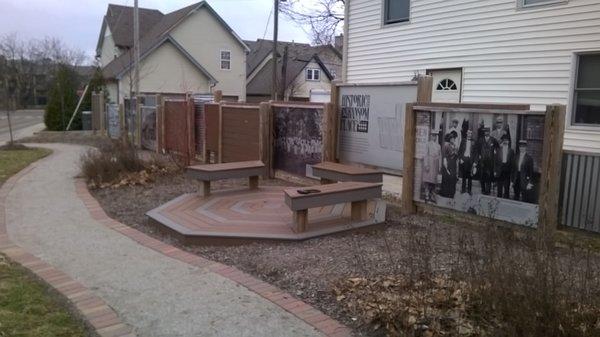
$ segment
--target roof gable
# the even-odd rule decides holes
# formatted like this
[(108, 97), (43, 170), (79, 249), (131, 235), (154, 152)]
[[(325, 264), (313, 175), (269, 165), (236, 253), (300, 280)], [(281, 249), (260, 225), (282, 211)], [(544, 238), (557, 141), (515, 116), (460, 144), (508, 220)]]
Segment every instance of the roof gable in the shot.
[[(289, 87), (306, 68), (313, 61), (317, 63), (326, 77), (330, 80), (334, 78), (329, 70), (319, 56), (319, 53), (331, 51), (328, 46), (311, 46), (308, 44), (289, 42), (281, 42), (278, 46), (278, 63), (277, 70), (279, 78), (281, 78), (283, 65), (281, 56), (285, 53), (285, 48), (287, 45), (288, 53), (288, 57), (285, 84), (285, 88)], [(256, 42), (250, 41), (245, 42), (250, 46), (251, 50), (248, 56), (247, 65), (247, 77), (253, 76), (247, 84), (247, 93), (255, 95), (268, 95), (271, 90), (273, 67), (273, 60), (271, 59), (267, 62), (262, 62), (272, 54), (273, 41), (268, 40), (257, 40)], [(339, 52), (334, 54), (339, 56)]]
[[(207, 9), (212, 16), (215, 17), (222, 27), (235, 37), (235, 38), (246, 51), (250, 50), (239, 37), (212, 8), (206, 1), (201, 1), (162, 16), (160, 20), (143, 35), (140, 40), (140, 55), (146, 55), (154, 50), (163, 43), (166, 39), (170, 39), (172, 42), (177, 43), (169, 34), (172, 30), (184, 21), (189, 15), (202, 8)], [(125, 53), (112, 61), (104, 68), (103, 73), (106, 78), (118, 78), (131, 64), (131, 50)], [(177, 44), (181, 50), (191, 57), (183, 47)]]

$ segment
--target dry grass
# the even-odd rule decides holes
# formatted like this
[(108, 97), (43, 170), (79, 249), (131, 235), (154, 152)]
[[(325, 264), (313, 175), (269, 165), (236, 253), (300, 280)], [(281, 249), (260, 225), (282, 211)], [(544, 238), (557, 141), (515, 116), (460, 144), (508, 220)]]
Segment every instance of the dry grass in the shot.
[(541, 248), (534, 237), (519, 238), (510, 231), (491, 227), (479, 235), (463, 231), (453, 241), (457, 244), (445, 254), (446, 264), (441, 268), (435, 264), (439, 253), (430, 231), (414, 232), (409, 243), (410, 256), (398, 260), (393, 251), (388, 251), (388, 258), (397, 261), (397, 272), (386, 276), (366, 274), (356, 278), (342, 279), (335, 283), (334, 290), (338, 300), (349, 314), (373, 329), (391, 336), (516, 336), (531, 337), (562, 336), (585, 337), (600, 336), (600, 258), (597, 253), (576, 248), (558, 248), (551, 244)]
[(134, 146), (128, 142), (117, 141), (115, 140), (97, 148), (89, 149), (81, 158), (81, 171), (88, 184), (92, 188), (101, 188), (128, 185), (143, 185), (149, 183), (155, 175), (164, 173), (169, 169), (167, 164), (155, 158), (142, 159)]

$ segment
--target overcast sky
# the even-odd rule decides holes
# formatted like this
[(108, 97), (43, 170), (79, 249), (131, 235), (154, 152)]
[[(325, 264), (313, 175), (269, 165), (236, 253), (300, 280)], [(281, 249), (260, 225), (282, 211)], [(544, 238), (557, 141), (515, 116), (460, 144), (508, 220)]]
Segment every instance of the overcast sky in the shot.
[[(133, 6), (133, 0), (0, 0), (0, 35), (16, 32), (21, 39), (40, 38), (47, 36), (58, 37), (70, 46), (78, 48), (86, 52), (91, 58), (94, 54), (103, 17), (109, 3)], [(210, 4), (229, 25), (244, 39), (256, 39), (264, 36), (268, 18), (273, 6), (273, 0), (207, 0)], [(309, 42), (309, 38), (302, 28), (280, 16), (280, 28), (279, 39), (288, 41)], [(198, 0), (138, 0), (140, 7), (160, 9), (164, 14), (200, 1)], [(272, 18), (265, 38), (272, 38)]]

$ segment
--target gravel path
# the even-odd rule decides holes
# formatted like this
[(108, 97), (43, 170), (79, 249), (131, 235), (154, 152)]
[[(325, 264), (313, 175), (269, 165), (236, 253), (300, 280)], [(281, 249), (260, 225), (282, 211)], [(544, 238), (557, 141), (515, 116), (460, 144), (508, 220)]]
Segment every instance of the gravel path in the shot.
[(9, 236), (17, 244), (66, 273), (92, 290), (116, 310), (125, 322), (133, 326), (139, 336), (319, 336), (318, 332), (307, 324), (270, 302), (229, 280), (202, 268), (194, 267), (172, 259), (140, 245), (92, 219), (83, 204), (76, 195), (73, 177), (77, 175), (79, 155), (86, 149), (80, 146), (60, 144), (42, 145), (54, 150), (54, 154), (40, 162), (18, 182), (7, 198), (6, 211)]

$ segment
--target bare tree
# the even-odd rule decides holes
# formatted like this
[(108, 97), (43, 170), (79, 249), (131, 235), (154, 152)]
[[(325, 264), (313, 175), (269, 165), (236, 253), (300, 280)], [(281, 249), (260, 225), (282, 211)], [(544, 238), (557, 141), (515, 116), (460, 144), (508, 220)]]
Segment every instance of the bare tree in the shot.
[(300, 25), (309, 29), (309, 33), (311, 36), (312, 43), (318, 45), (333, 44), (335, 40), (335, 35), (339, 32), (340, 27), (344, 20), (344, 12), (345, 0), (317, 0), (313, 1), (299, 0), (289, 0), (286, 2), (282, 2), (280, 6), (280, 11), (289, 18)]

